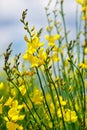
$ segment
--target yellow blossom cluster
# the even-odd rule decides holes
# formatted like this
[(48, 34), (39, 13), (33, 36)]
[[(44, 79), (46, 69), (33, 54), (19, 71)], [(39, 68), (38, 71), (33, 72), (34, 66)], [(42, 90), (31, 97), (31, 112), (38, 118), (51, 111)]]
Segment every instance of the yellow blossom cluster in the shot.
[(9, 107), (9, 109), (7, 115), (4, 116), (4, 120), (6, 121), (6, 126), (8, 130), (14, 130), (18, 129), (19, 130), (23, 130), (23, 129), (22, 125), (20, 125), (16, 122), (19, 121), (20, 121), (24, 119), (25, 117), (25, 116), (23, 113), (21, 116), (20, 112), (24, 107), (24, 105), (20, 105), (18, 104), (18, 100), (15, 100), (11, 97), (9, 97), (6, 102), (5, 101), (4, 107)]
[(45, 51), (44, 53), (44, 48), (41, 47), (45, 44), (41, 42), (40, 41), (40, 40), (38, 36), (35, 36), (33, 39), (29, 40), (26, 35), (24, 38), (27, 43), (27, 46), (28, 48), (26, 52), (23, 56), (24, 61), (25, 60), (28, 60), (30, 63), (32, 68), (33, 67), (38, 67), (44, 64), (44, 61), (46, 60), (46, 56), (47, 58)]
[(76, 0), (77, 3), (81, 4), (82, 8), (81, 10), (83, 13), (82, 19), (85, 20), (87, 20), (87, 0)]
[(40, 90), (35, 88), (34, 91), (31, 96), (31, 99), (34, 104), (38, 105), (42, 104), (43, 100), (43, 96)]
[(53, 48), (53, 53), (52, 53), (50, 58), (52, 61), (56, 61), (56, 62), (60, 61), (60, 58), (58, 57), (58, 53), (61, 52), (61, 49), (57, 47), (56, 42), (58, 39), (59, 41), (61, 37), (60, 34), (55, 34), (57, 35), (49, 35), (51, 36), (46, 35), (45, 37), (48, 42), (48, 46)]
[(0, 84), (0, 89), (1, 91), (4, 87), (4, 85), (2, 81)]

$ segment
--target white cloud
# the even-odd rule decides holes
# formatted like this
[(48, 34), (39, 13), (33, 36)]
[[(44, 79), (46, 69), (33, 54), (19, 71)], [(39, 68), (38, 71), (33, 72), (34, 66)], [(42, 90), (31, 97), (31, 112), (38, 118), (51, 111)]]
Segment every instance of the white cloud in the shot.
[(19, 1), (21, 0), (0, 0), (0, 15), (3, 17), (7, 17), (5, 18), (10, 17), (15, 17), (19, 16), (20, 11), (24, 8), (26, 8), (24, 7), (28, 4), (23, 0)]
[[(7, 45), (10, 41), (14, 41), (14, 39), (17, 40), (17, 39), (21, 39), (21, 35), (22, 36), (24, 32), (23, 30), (23, 26), (19, 20), (20, 20), (21, 16), (23, 10), (27, 8), (29, 9), (27, 18), (28, 18), (30, 26), (33, 25), (35, 25), (39, 27), (40, 26), (44, 24), (44, 23), (43, 10), (41, 13), (42, 7), (40, 4), (43, 2), (39, 0), (37, 1), (39, 2), (35, 2), (35, 0), (25, 0), (27, 1), (23, 0), (0, 0), (0, 41), (1, 45), (0, 43), (1, 49), (3, 51), (0, 51), (0, 53), (3, 52)], [(42, 20), (43, 18), (43, 21), (40, 20)]]

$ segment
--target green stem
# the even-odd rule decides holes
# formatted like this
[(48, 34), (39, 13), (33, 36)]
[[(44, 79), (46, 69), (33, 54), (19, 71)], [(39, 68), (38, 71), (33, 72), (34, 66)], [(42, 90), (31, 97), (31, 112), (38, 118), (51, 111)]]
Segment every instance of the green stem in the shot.
[(71, 62), (74, 67), (78, 70), (79, 74), (80, 77), (82, 82), (83, 88), (83, 96), (84, 108), (83, 106), (84, 110), (83, 108), (84, 112), (83, 120), (84, 122), (84, 129), (86, 124), (85, 121), (85, 117), (86, 119), (85, 115), (86, 109), (86, 105), (85, 92), (85, 86), (83, 78), (81, 73), (78, 67), (71, 61), (68, 62)]
[[(47, 127), (42, 120), (41, 118), (37, 112), (35, 108), (34, 104), (31, 99), (28, 92), (28, 89), (27, 89), (26, 85), (25, 86), (26, 87), (27, 95), (28, 95), (28, 97), (31, 103), (32, 103), (33, 108), (37, 116), (38, 116), (39, 119), (45, 128), (47, 129)], [(22, 77), (23, 78), (23, 77)], [(23, 80), (24, 80), (24, 79)], [(25, 81), (24, 81), (25, 82)], [(26, 84), (26, 83), (25, 84)]]
[(57, 97), (59, 103), (60, 111), (61, 109), (62, 118), (64, 129), (65, 130), (66, 130), (66, 128), (64, 118), (62, 109), (59, 97), (59, 95), (54, 82), (48, 70), (48, 73), (52, 82), (54, 86), (54, 87)]
[(47, 107), (51, 120), (53, 124), (53, 130), (54, 128), (54, 121), (51, 114), (48, 104), (46, 98), (45, 94), (41, 80), (38, 70), (38, 68), (36, 68), (36, 72), (38, 77), (41, 89), (42, 90), (45, 101)]
[(67, 46), (68, 46), (68, 39), (67, 35), (66, 26), (64, 15), (63, 6), (63, 2), (61, 0), (61, 13), (63, 24), (64, 28), (65, 38)]

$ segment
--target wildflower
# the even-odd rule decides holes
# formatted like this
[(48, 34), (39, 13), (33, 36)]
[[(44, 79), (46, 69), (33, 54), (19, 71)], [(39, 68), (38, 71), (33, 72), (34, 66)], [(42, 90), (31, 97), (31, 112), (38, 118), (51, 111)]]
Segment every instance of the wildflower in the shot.
[(64, 64), (67, 68), (69, 65), (69, 61), (68, 63), (69, 58), (67, 58), (64, 62)]
[(69, 121), (73, 122), (76, 122), (77, 120), (77, 116), (75, 111), (71, 111), (70, 109), (67, 109), (65, 113), (65, 114), (64, 118), (66, 122), (71, 122)]
[(2, 104), (0, 104), (0, 114), (2, 114)]
[(23, 120), (25, 116), (26, 115), (20, 115), (18, 118), (18, 120)]
[(39, 89), (35, 89), (33, 95), (32, 99), (31, 97), (32, 102), (33, 102), (37, 105), (38, 105), (42, 104), (43, 98), (43, 97), (40, 90)]
[(0, 84), (0, 89), (1, 91), (4, 87), (4, 85), (2, 81)]
[(29, 101), (28, 107), (31, 109), (33, 108), (32, 103)]
[(16, 122), (18, 120), (19, 114), (20, 111), (16, 109), (18, 108), (13, 108), (13, 107), (8, 111), (8, 115), (9, 119)]
[(4, 105), (7, 106), (11, 106), (13, 99), (14, 98), (9, 97), (7, 101), (6, 101)]
[(28, 48), (26, 52), (23, 56), (24, 61), (25, 60), (28, 60), (30, 62), (31, 66), (31, 68), (36, 67), (43, 65), (46, 58), (46, 53), (44, 52), (44, 48), (40, 48), (45, 44), (42, 42), (41, 43), (39, 37), (35, 36), (32, 40), (28, 40), (25, 36), (25, 40), (29, 43), (27, 43)]
[(55, 113), (55, 107), (53, 103), (51, 101), (50, 106), (50, 110), (52, 115), (56, 114)]
[(44, 48), (41, 48), (38, 53), (38, 59), (39, 57), (38, 66), (39, 66), (43, 65), (47, 57), (46, 53), (44, 52)]
[[(58, 117), (61, 118), (62, 118), (62, 114), (63, 112), (63, 117), (65, 113), (65, 112), (63, 107), (61, 107), (61, 109), (60, 108), (58, 108), (57, 113)], [(61, 110), (62, 109), (62, 112), (61, 111)]]
[(82, 0), (76, 0), (77, 3), (82, 4), (83, 4)]
[(23, 73), (24, 75), (33, 76), (35, 73), (34, 69), (30, 70), (32, 71), (26, 71)]
[(60, 58), (59, 58), (57, 53), (54, 53), (51, 57), (52, 60), (57, 62), (60, 61)]
[(48, 45), (48, 46), (53, 47), (55, 46), (55, 43), (54, 42), (50, 42)]
[(8, 122), (9, 120), (7, 116), (4, 116), (3, 119)]
[(23, 127), (18, 125), (18, 124), (10, 121), (9, 120), (6, 124), (7, 129), (10, 130), (23, 130)]
[(74, 87), (70, 85), (68, 91), (69, 89), (70, 94), (72, 92), (73, 88)]
[(87, 1), (85, 0), (76, 0), (76, 2), (82, 5), (87, 5)]
[(83, 21), (87, 20), (87, 13), (85, 16), (85, 13), (82, 17), (82, 20), (85, 20)]
[(46, 29), (49, 33), (50, 32), (53, 30), (53, 26), (47, 26)]
[(87, 12), (87, 5), (86, 5), (84, 6), (83, 6), (81, 11), (85, 12), (86, 10)]
[(17, 93), (15, 88), (12, 88), (11, 91), (11, 95), (14, 97), (16, 97)]
[(19, 89), (22, 95), (24, 96), (26, 94), (26, 90), (25, 85), (23, 85), (19, 87)]
[(0, 102), (2, 102), (3, 98), (3, 96), (0, 98)]
[(52, 122), (49, 122), (48, 126), (49, 124), (49, 128), (53, 128)]
[(86, 46), (85, 51), (84, 49), (86, 56), (87, 54), (87, 48)]
[(82, 7), (81, 11), (83, 12), (82, 19), (83, 20), (87, 20), (87, 0), (76, 0), (76, 1), (79, 5), (80, 3)]
[(77, 103), (75, 105), (76, 110), (78, 111), (79, 109), (79, 107)]
[(65, 106), (67, 103), (67, 101), (65, 100), (63, 100), (62, 96), (59, 96), (60, 101), (61, 105), (61, 106)]
[(8, 116), (10, 120), (16, 122), (18, 120), (23, 120), (25, 116), (26, 115), (19, 115), (20, 112), (21, 111), (16, 108), (12, 107), (8, 112)]
[(60, 39), (60, 35), (58, 34), (54, 35), (49, 35), (51, 36), (46, 35), (45, 37), (48, 41), (50, 43), (54, 43), (55, 41)]
[(80, 63), (78, 66), (83, 69), (86, 69), (87, 68), (87, 64), (83, 63)]
[(18, 100), (13, 100), (11, 104), (12, 107), (17, 107), (18, 105)]
[(48, 101), (52, 100), (51, 99), (51, 96), (48, 92), (46, 95), (47, 102)]

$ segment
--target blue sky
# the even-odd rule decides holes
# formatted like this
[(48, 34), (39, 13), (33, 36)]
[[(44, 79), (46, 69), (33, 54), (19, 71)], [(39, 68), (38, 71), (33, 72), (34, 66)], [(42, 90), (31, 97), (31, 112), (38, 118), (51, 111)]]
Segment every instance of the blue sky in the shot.
[[(0, 54), (4, 52), (10, 42), (12, 42), (14, 43), (13, 46), (14, 53), (22, 52), (24, 51), (26, 47), (26, 43), (25, 43), (23, 38), (25, 34), (27, 34), (23, 27), (22, 23), (20, 21), (21, 15), (23, 10), (27, 8), (28, 9), (28, 13), (27, 18), (30, 26), (34, 26), (33, 25), (38, 29), (42, 27), (44, 28), (43, 34), (44, 36), (45, 28), (46, 24), (47, 24), (45, 12), (44, 8), (47, 4), (48, 0), (0, 0)], [(72, 35), (75, 30), (74, 29), (74, 24), (76, 24), (72, 21), (74, 21), (76, 7), (75, 0), (64, 0), (64, 9), (66, 13), (66, 20), (68, 25), (68, 29), (71, 29), (71, 38), (75, 35)], [(55, 2), (55, 0), (52, 1)], [(50, 7), (53, 8), (53, 6)]]

